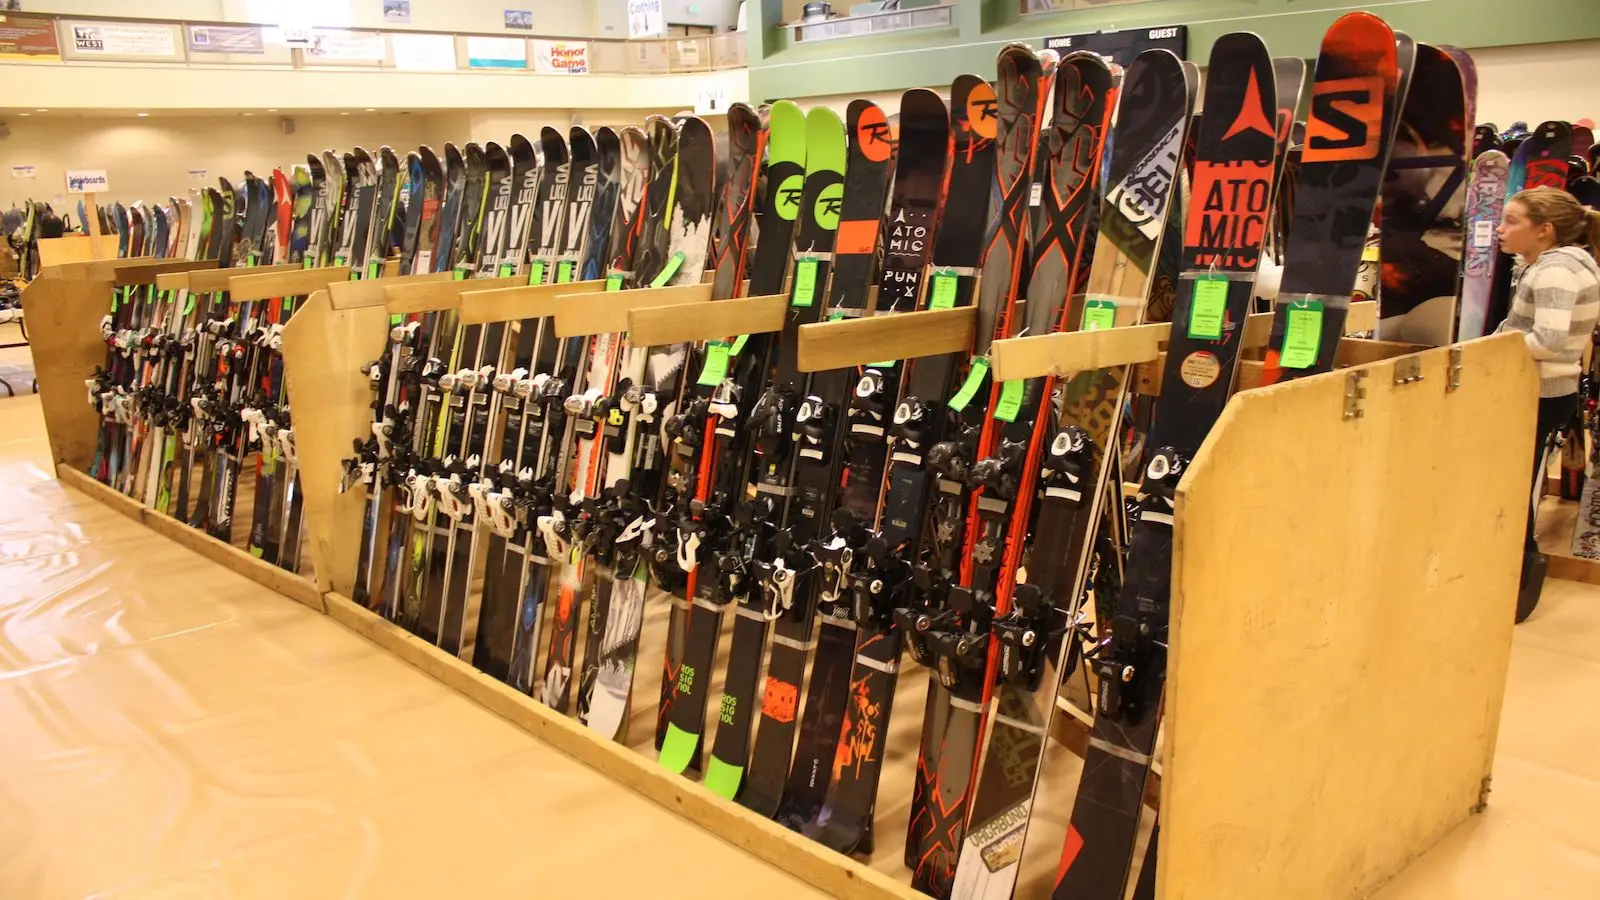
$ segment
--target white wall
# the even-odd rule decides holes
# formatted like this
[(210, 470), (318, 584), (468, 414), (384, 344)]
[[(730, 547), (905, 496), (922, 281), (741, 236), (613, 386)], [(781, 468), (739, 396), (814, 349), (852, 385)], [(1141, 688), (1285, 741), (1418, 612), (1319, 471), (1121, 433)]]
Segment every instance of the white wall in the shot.
[[(56, 14), (280, 24), (284, 13), (307, 15), (309, 24), (331, 27), (404, 28), (436, 31), (529, 34), (505, 29), (503, 13), (506, 9), (521, 9), (533, 12), (534, 35), (595, 36), (597, 0), (411, 0), (411, 22), (407, 25), (384, 21), (381, 0), (161, 0), (155, 3), (132, 0), (29, 0), (23, 4), (27, 11)], [(723, 0), (695, 0), (695, 4), (707, 8), (721, 5)]]
[(1600, 79), (1595, 78), (1596, 60), (1600, 58), (1600, 40), (1481, 49), (1471, 51), (1478, 67), (1479, 85), (1476, 120), (1480, 123), (1492, 122), (1503, 130), (1514, 121), (1525, 121), (1532, 127), (1545, 120), (1572, 120), (1588, 118), (1600, 121)]
[[(383, 144), (409, 150), (424, 142), (439, 148), (445, 140), (465, 141), (468, 120), (465, 114), (295, 116), (295, 134), (283, 135), (276, 116), (105, 118), (35, 114), (25, 118), (9, 117), (10, 137), (0, 141), (0, 203), (7, 207), (30, 196), (59, 204), (66, 169), (105, 169), (110, 183), (109, 199), (126, 201), (167, 197), (203, 183), (189, 178), (190, 169), (206, 169), (206, 184), (214, 185), (217, 175), (237, 179), (247, 168), (260, 175), (276, 167), (302, 163), (306, 154), (330, 148), (345, 150), (358, 144), (372, 149)], [(34, 165), (34, 178), (13, 178), (12, 166)]]

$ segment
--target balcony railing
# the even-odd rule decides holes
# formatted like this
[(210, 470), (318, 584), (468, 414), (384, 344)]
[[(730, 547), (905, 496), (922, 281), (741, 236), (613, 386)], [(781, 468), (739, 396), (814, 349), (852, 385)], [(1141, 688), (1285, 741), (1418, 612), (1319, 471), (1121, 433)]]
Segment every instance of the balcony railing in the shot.
[(289, 29), (267, 26), (222, 23), (0, 14), (0, 62), (27, 64), (127, 63), (205, 67), (238, 66), (296, 69), (378, 69), (404, 71), (530, 73), (552, 75), (649, 76), (743, 68), (746, 64), (746, 45), (743, 31), (690, 37), (625, 40), (532, 37), (498, 34), (455, 34), (375, 29)]
[(900, 11), (896, 10), (849, 16), (843, 16), (813, 21), (799, 21), (787, 24), (796, 42), (808, 42), (875, 35), (901, 31), (945, 27), (951, 26), (953, 4), (944, 4)]

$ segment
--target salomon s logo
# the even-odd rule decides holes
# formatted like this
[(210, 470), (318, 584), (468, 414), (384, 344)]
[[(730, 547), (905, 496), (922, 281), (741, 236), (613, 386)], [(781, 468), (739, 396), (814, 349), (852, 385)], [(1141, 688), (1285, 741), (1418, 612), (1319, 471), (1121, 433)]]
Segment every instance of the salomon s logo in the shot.
[(1303, 162), (1326, 162), (1374, 159), (1381, 143), (1381, 130), (1384, 124), (1384, 80), (1379, 76), (1368, 76), (1314, 83), (1312, 98), (1312, 114), (1307, 124), (1307, 142), (1303, 154)]

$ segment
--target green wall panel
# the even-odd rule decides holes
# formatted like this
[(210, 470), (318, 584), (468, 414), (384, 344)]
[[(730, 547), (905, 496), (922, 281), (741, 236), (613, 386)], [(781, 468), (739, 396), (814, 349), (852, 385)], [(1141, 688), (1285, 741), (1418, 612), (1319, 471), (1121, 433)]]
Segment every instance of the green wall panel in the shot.
[(759, 99), (900, 90), (908, 87), (948, 84), (958, 72), (992, 73), (995, 54), (1009, 40), (1038, 44), (1044, 35), (1177, 24), (1190, 25), (1190, 57), (1203, 63), (1215, 38), (1230, 31), (1251, 30), (1261, 35), (1275, 55), (1314, 56), (1323, 32), (1336, 17), (1353, 8), (1366, 8), (1422, 41), (1474, 48), (1600, 38), (1600, 0), (1401, 0), (1355, 6), (1348, 0), (1163, 0), (1054, 14), (1019, 15), (1018, 0), (961, 0), (953, 12), (954, 26), (889, 36), (791, 44), (786, 33), (766, 26), (779, 18), (767, 11), (782, 4), (761, 0), (762, 25), (751, 22), (750, 80), (752, 97)]

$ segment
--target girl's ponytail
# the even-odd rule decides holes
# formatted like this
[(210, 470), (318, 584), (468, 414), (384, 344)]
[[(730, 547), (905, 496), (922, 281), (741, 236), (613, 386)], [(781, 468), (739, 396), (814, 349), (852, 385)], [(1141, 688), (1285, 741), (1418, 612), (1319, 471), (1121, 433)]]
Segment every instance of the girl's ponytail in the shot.
[(1589, 207), (1585, 207), (1585, 235), (1589, 251), (1596, 259), (1597, 263), (1600, 263), (1600, 211)]

